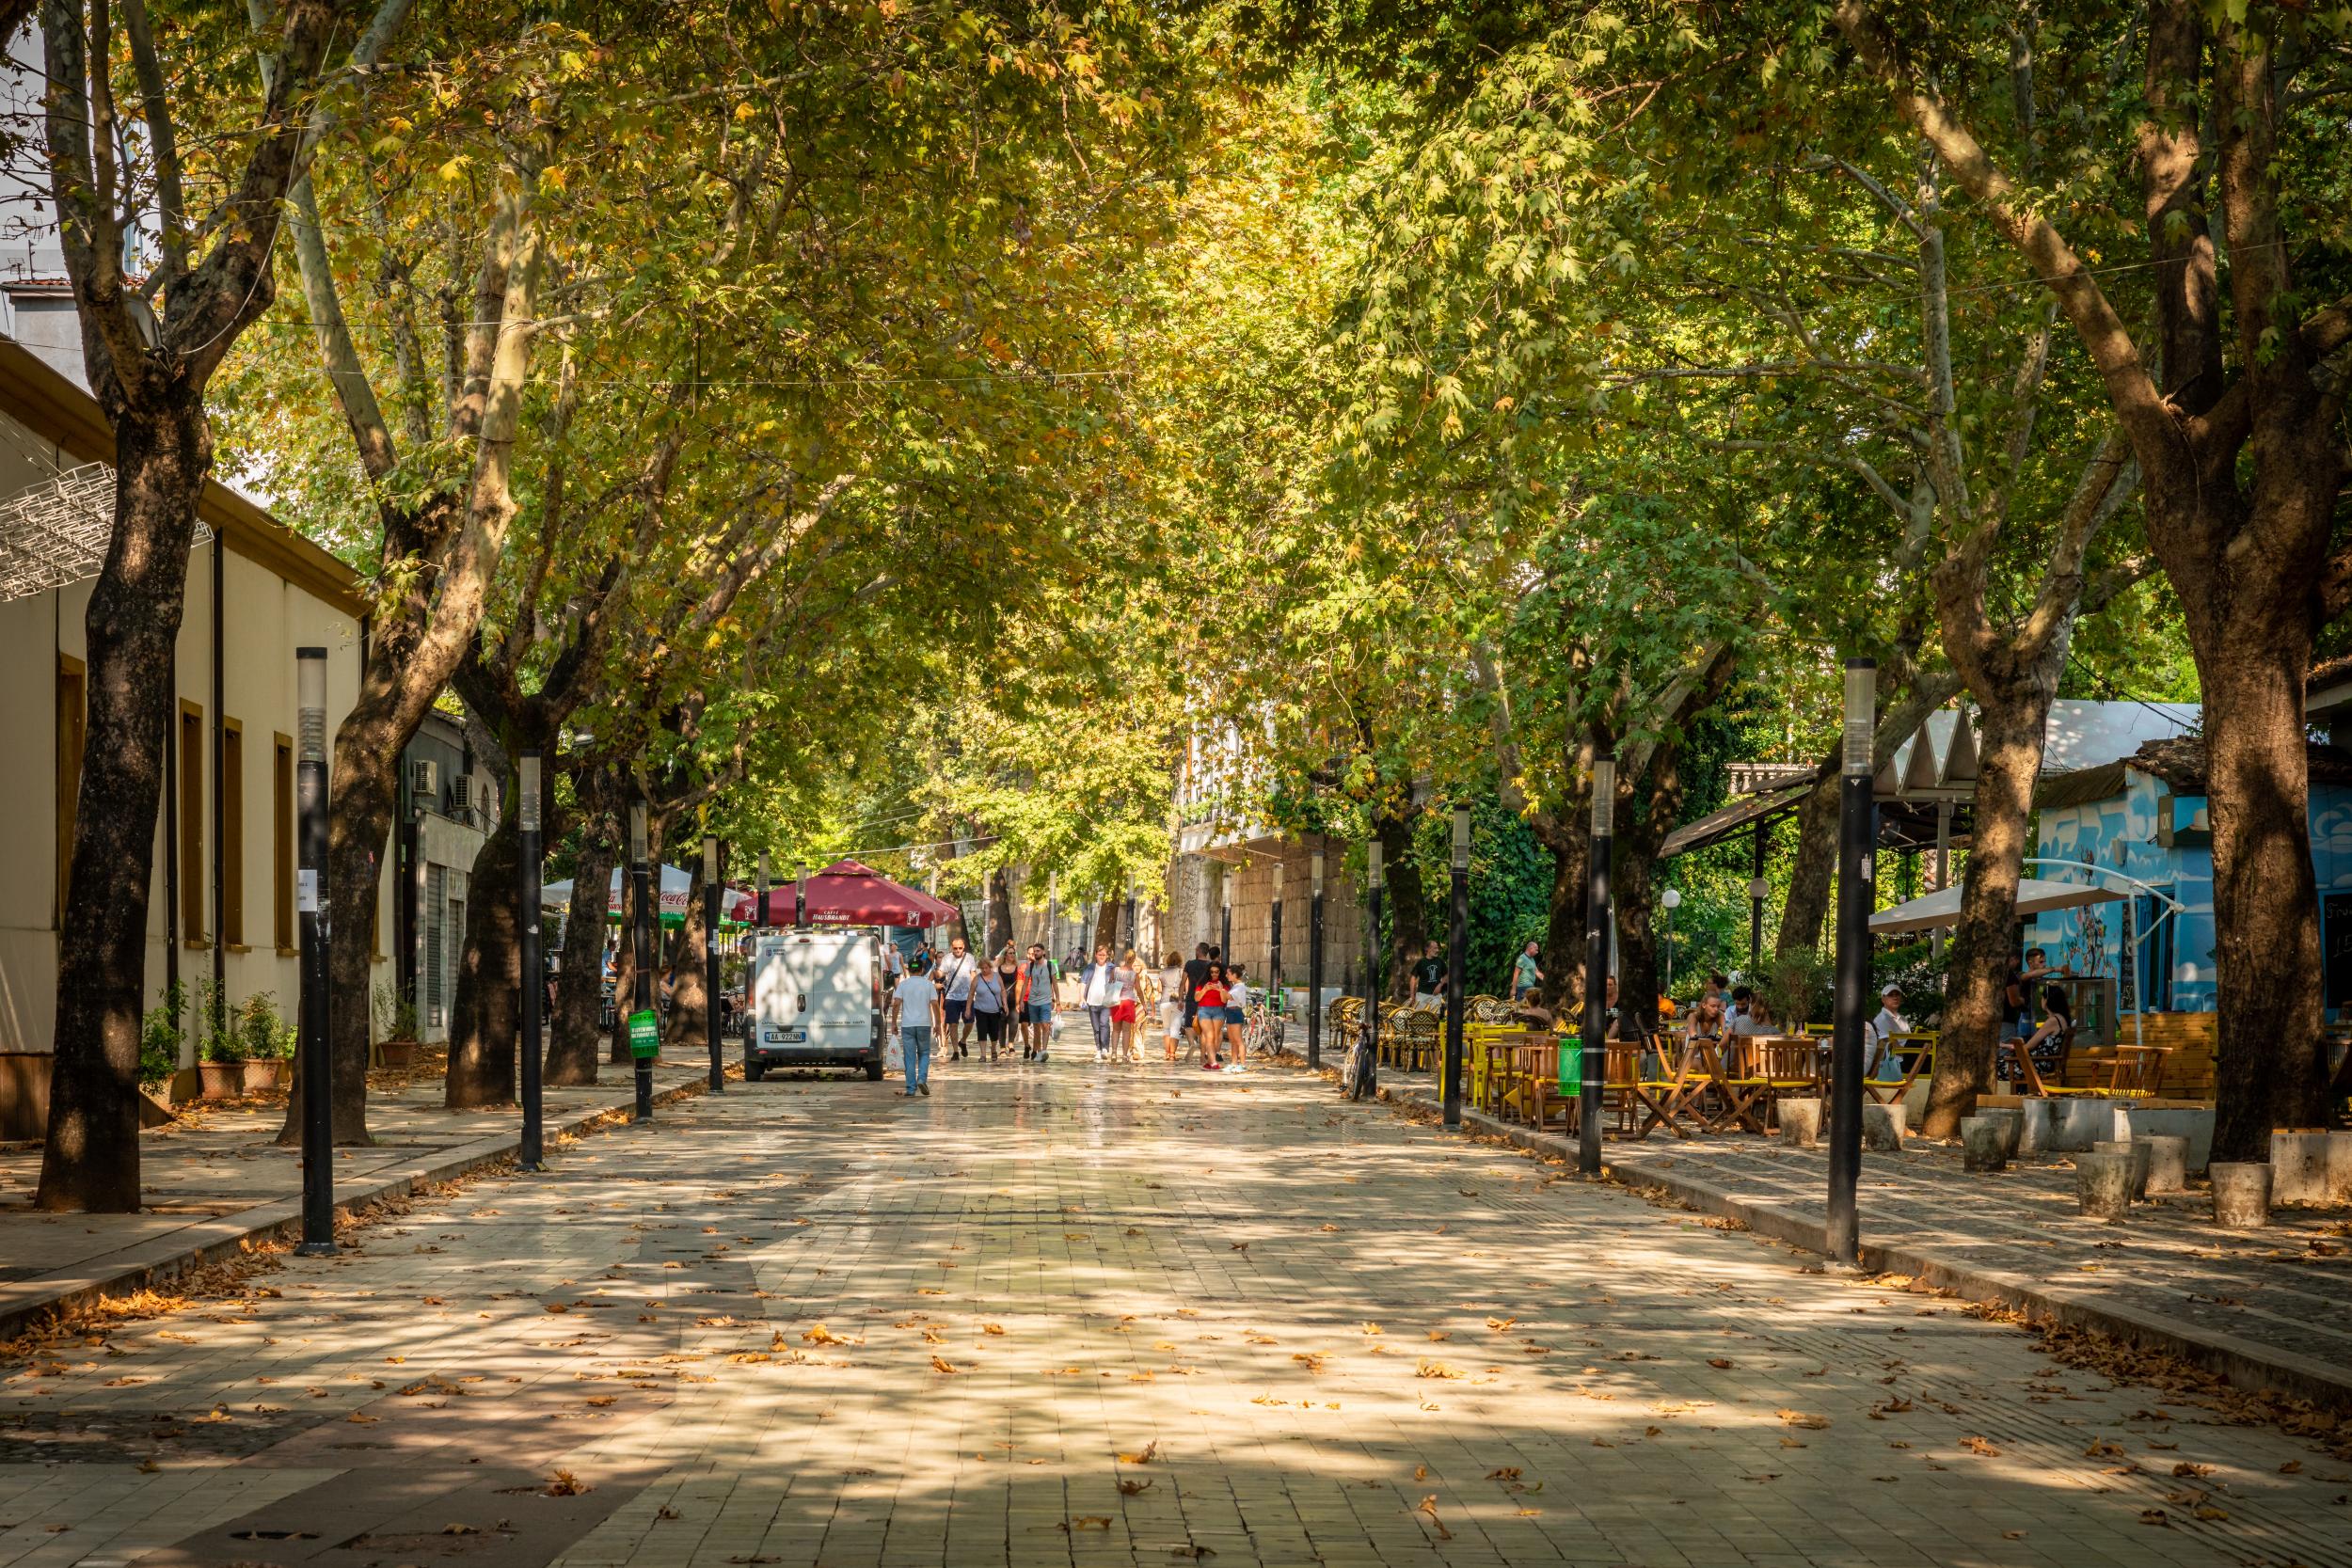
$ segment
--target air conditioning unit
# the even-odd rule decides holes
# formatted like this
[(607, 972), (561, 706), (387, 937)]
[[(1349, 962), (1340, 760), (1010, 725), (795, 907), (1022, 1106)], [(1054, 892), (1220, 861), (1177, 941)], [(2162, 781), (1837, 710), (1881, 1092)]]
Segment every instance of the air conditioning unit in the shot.
[(412, 807), (420, 811), (439, 809), (439, 777), (437, 764), (431, 760), (417, 760), (409, 765), (409, 788)]
[(450, 784), (448, 815), (454, 820), (470, 822), (475, 779), (470, 773), (453, 776)]

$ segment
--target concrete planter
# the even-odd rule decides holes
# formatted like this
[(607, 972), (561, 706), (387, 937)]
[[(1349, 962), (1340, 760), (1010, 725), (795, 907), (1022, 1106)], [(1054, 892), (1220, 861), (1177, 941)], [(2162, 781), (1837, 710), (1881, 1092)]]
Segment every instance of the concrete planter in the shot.
[(1889, 1104), (1865, 1104), (1862, 1108), (1862, 1134), (1866, 1148), (1882, 1152), (1901, 1152), (1906, 1127), (1906, 1107), (1901, 1101)]
[(2056, 1126), (2055, 1101), (2046, 1098), (2034, 1097), (2021, 1100), (2019, 1106), (2020, 1123), (2018, 1153), (2033, 1155), (2047, 1153), (2052, 1148)]
[(1993, 1107), (1979, 1109), (1978, 1118), (1989, 1122), (1997, 1130), (2004, 1164), (2016, 1158), (2020, 1151), (2023, 1129), (2023, 1116), (2021, 1110)]
[(2102, 1097), (2070, 1096), (2054, 1100), (2052, 1152), (2075, 1153), (2089, 1152), (2096, 1143), (2129, 1138), (2128, 1127), (2118, 1127), (2118, 1102)]
[(420, 1048), (419, 1042), (412, 1039), (389, 1039), (380, 1042), (377, 1047), (383, 1067), (389, 1069), (407, 1071), (413, 1067)]
[(291, 1063), (279, 1058), (200, 1063), (202, 1096), (207, 1099), (234, 1099), (267, 1093), (284, 1086), (290, 1075)]
[(2149, 1150), (2149, 1163), (2145, 1189), (2145, 1194), (2161, 1196), (2177, 1195), (2186, 1190), (2188, 1139), (2182, 1134), (2137, 1134), (2132, 1141)]
[(1993, 1173), (2005, 1169), (2007, 1163), (2008, 1133), (2000, 1122), (1984, 1117), (1964, 1117), (1960, 1124), (1963, 1149), (1963, 1168), (1969, 1172)]
[(2329, 1133), (2323, 1130), (2274, 1130), (2270, 1142), (2270, 1163), (2272, 1173), (2271, 1201), (2280, 1205), (2324, 1205), (2329, 1201), (2328, 1180)]
[(1824, 1101), (1818, 1098), (1786, 1099), (1777, 1101), (1776, 1110), (1782, 1142), (1792, 1147), (1812, 1148), (1818, 1144), (1821, 1128)]
[(2137, 1140), (2103, 1142), (2094, 1148), (2092, 1154), (2120, 1154), (2127, 1160), (2129, 1173), (2129, 1197), (2132, 1202), (2146, 1198), (2152, 1167), (2152, 1150), (2145, 1142)]
[(2078, 1209), (2083, 1214), (2114, 1222), (2124, 1220), (2129, 1212), (2135, 1158), (2128, 1148), (2111, 1148), (2086, 1153), (2076, 1157)]
[(2227, 1228), (2253, 1228), (2266, 1226), (2272, 1188), (2272, 1168), (2265, 1163), (2214, 1163), (2209, 1169), (2213, 1193), (2215, 1224)]
[(2158, 1134), (2183, 1136), (2185, 1140), (2185, 1170), (2190, 1175), (2204, 1170), (2209, 1161), (2214, 1131), (2214, 1109), (2209, 1106), (2179, 1105), (2156, 1106), (2127, 1102), (2121, 1110), (2125, 1128), (2109, 1135), (2119, 1138)]

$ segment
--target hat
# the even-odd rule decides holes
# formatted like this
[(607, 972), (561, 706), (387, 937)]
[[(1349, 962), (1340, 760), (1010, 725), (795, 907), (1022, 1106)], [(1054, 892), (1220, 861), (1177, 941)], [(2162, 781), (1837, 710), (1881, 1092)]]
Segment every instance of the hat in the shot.
[(1897, 996), (1901, 995), (1901, 988), (1898, 985), (1890, 983), (1883, 988), (1881, 993), (1882, 998), (1892, 995)]

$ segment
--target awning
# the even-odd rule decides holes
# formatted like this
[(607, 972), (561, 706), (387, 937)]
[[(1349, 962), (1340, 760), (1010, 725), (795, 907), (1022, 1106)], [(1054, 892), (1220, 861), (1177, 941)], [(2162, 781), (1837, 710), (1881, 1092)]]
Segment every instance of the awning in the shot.
[[(1958, 883), (1874, 914), (1869, 922), (1871, 931), (1878, 934), (1902, 933), (1954, 926), (1958, 922), (1963, 888)], [(2050, 911), (2122, 899), (2122, 893), (2090, 885), (2026, 877), (2019, 881), (2015, 913), (2022, 919)]]
[[(812, 925), (852, 926), (885, 926), (928, 928), (960, 919), (956, 907), (921, 891), (902, 885), (854, 860), (843, 858), (806, 879), (806, 916)], [(789, 882), (768, 891), (766, 907), (767, 926), (790, 926), (795, 912), (795, 885)], [(755, 896), (746, 907), (757, 904)]]
[(1815, 786), (1810, 778), (1760, 793), (1740, 797), (1725, 807), (1674, 831), (1661, 842), (1660, 858), (1669, 858), (1720, 842), (1779, 812), (1791, 809)]

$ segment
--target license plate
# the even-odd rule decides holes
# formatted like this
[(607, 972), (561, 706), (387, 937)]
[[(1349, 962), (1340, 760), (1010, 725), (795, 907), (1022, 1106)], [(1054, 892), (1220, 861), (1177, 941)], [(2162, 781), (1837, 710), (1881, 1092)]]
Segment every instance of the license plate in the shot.
[(771, 1026), (765, 1032), (765, 1038), (770, 1044), (798, 1044), (806, 1042), (805, 1029)]

